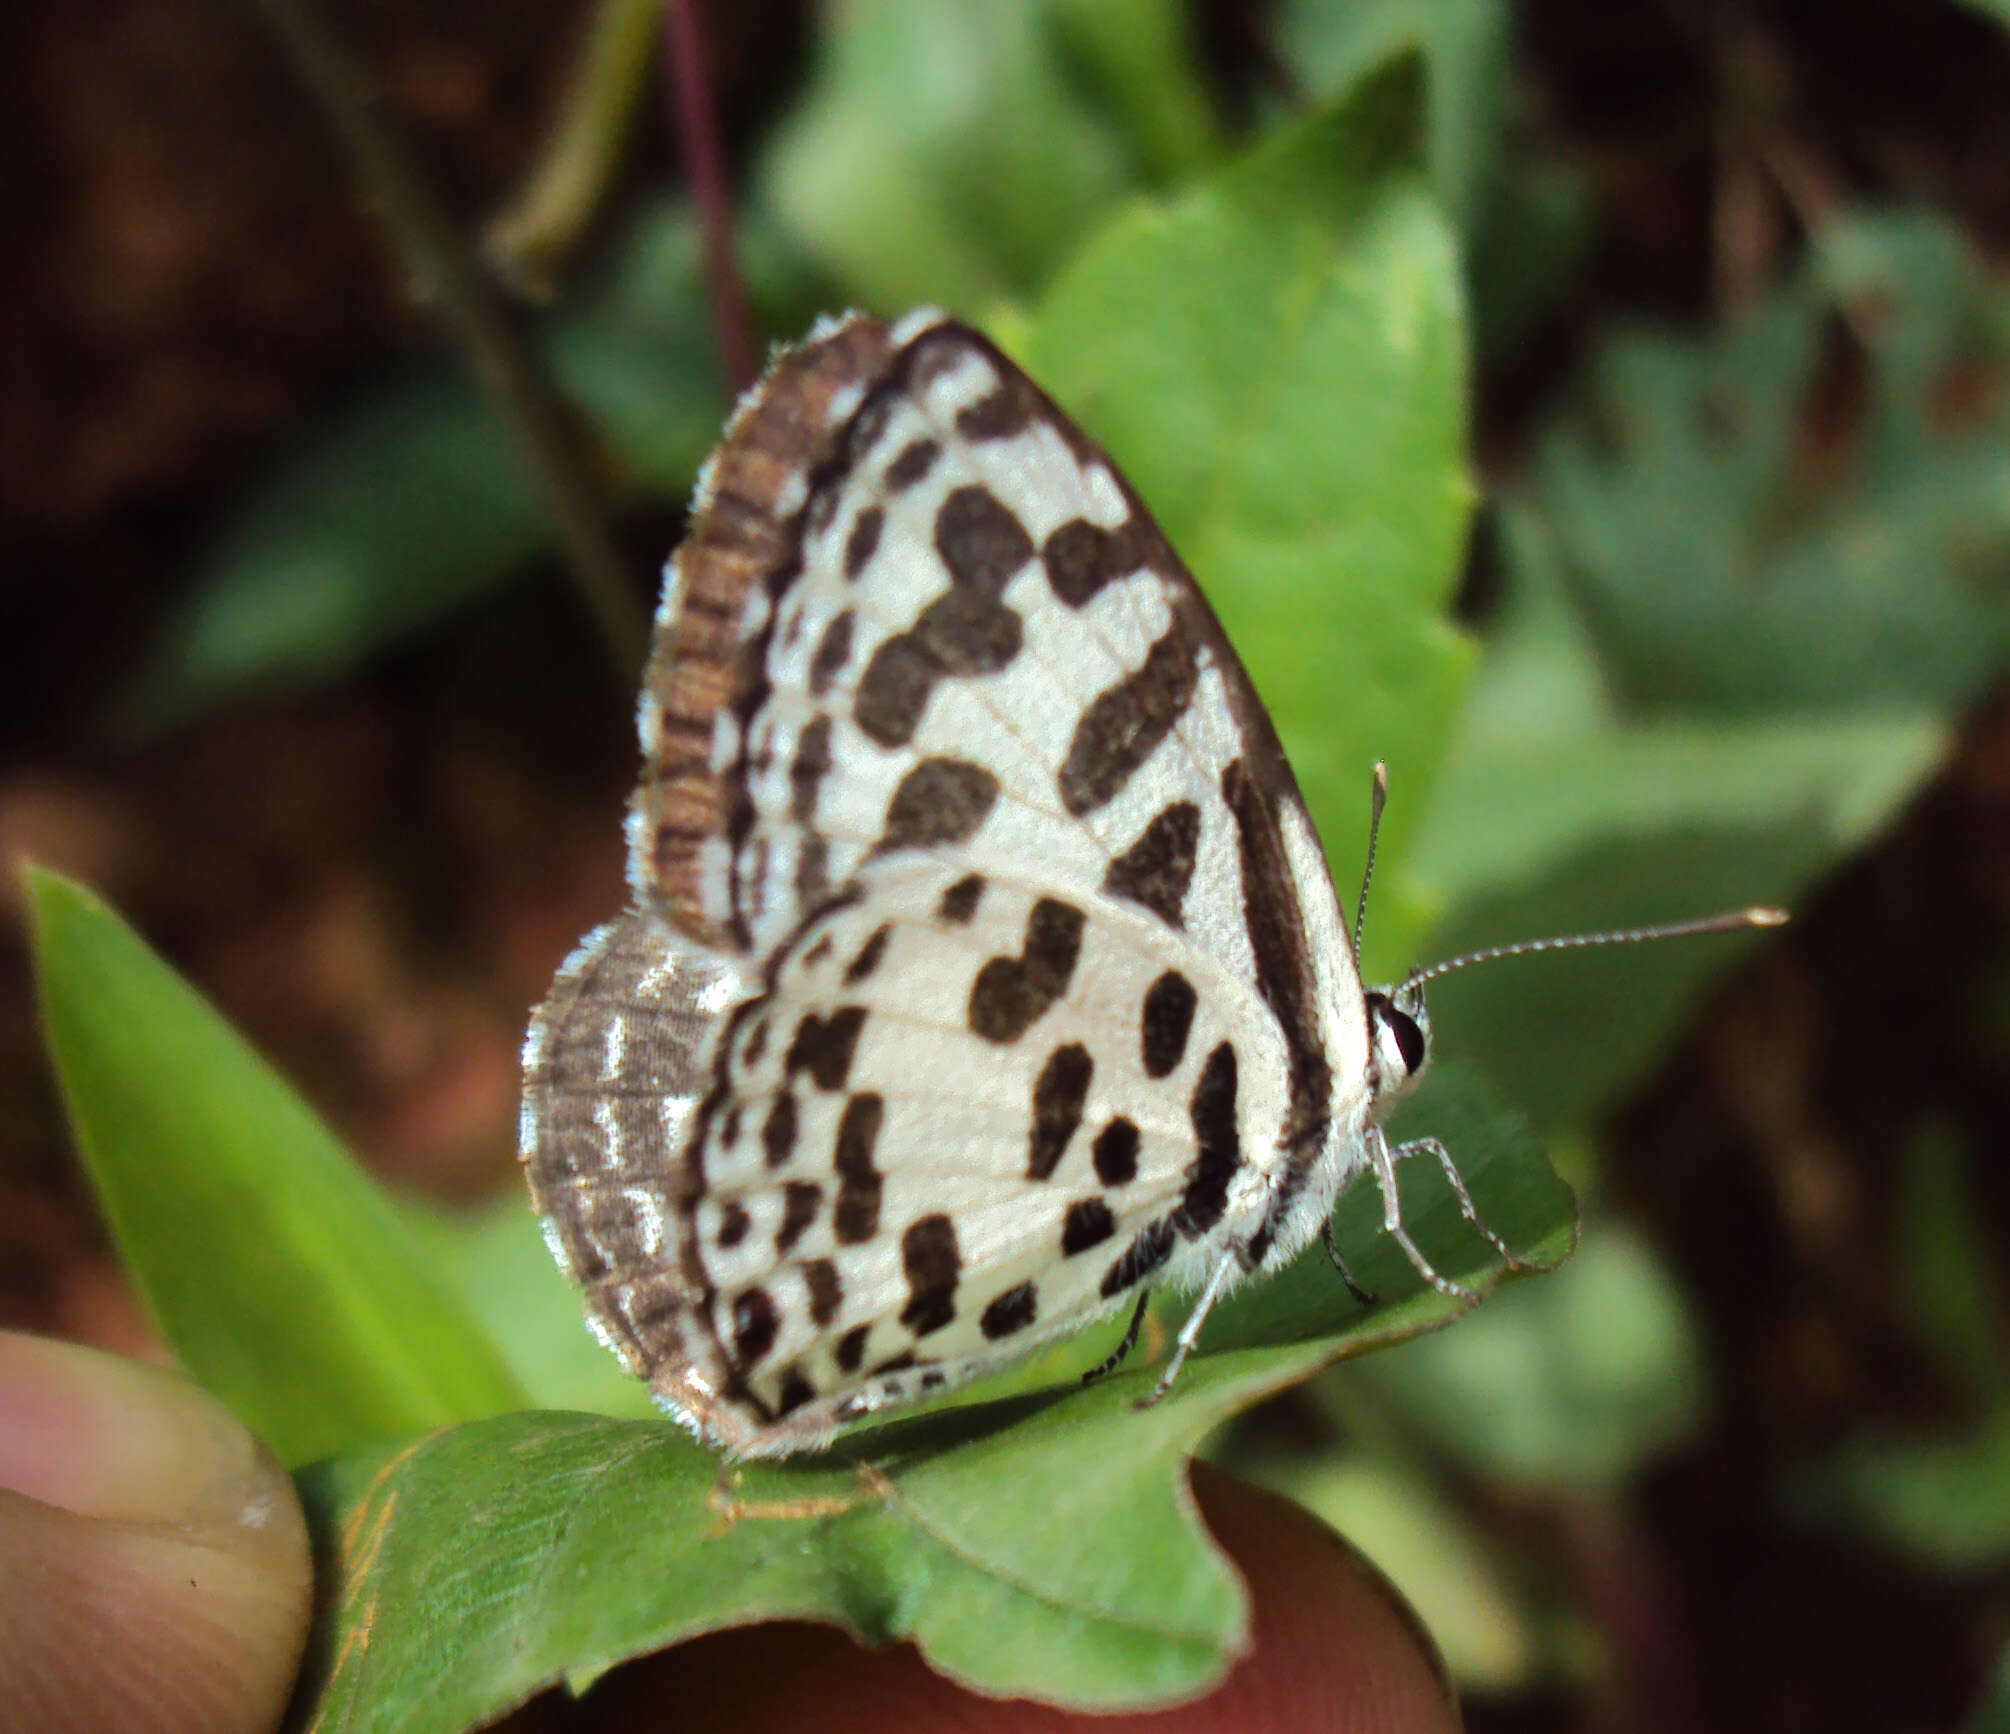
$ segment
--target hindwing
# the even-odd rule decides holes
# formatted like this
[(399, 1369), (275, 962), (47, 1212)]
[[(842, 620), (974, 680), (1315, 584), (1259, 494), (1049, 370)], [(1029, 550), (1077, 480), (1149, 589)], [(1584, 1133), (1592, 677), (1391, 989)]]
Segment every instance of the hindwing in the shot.
[(1281, 1034), (1244, 986), (1132, 906), (1101, 895), (1076, 899), (1048, 884), (927, 861), (875, 867), (787, 944), (764, 990), (732, 1016), (690, 1147), (693, 1204), (684, 1219), (683, 1268), (704, 1274), (699, 1316), (720, 1381), (763, 1411), (813, 1432), (954, 1375), (958, 1379), (1121, 1304), (1141, 1281), (1177, 1280), (1223, 1222), (1261, 1217), (1289, 1120), (1289, 1062)]

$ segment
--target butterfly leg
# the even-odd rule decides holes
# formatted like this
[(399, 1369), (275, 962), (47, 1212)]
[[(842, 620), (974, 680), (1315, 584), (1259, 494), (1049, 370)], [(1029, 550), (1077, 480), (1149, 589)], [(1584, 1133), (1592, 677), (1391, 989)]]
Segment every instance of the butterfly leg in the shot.
[(1391, 1149), (1380, 1128), (1370, 1128), (1367, 1139), (1370, 1160), (1384, 1204), (1384, 1229), (1397, 1243), (1418, 1273), (1437, 1291), (1452, 1298), (1471, 1299), (1477, 1296), (1477, 1290), (1437, 1271), (1410, 1237), (1402, 1221), (1400, 1199), (1394, 1163), (1398, 1159), (1424, 1147), (1421, 1143)]
[(1327, 1257), (1354, 1299), (1364, 1307), (1373, 1307), (1379, 1298), (1375, 1293), (1362, 1287), (1351, 1274), (1338, 1248), (1330, 1217), (1322, 1226), (1321, 1241)]
[(1499, 1234), (1481, 1219), (1465, 1184), (1443, 1143), (1433, 1136), (1408, 1142), (1393, 1149), (1392, 1160), (1399, 1161), (1414, 1155), (1428, 1153), (1435, 1156), (1455, 1194), (1465, 1219), (1498, 1252), (1507, 1270), (1526, 1271), (1536, 1268), (1518, 1257)]
[(1140, 1294), (1124, 1336), (1115, 1349), (1103, 1362), (1083, 1374), (1082, 1383), (1086, 1385), (1097, 1381), (1114, 1371), (1128, 1355), (1137, 1342), (1150, 1297), (1150, 1290), (1145, 1290)]
[(1212, 1270), (1205, 1285), (1177, 1335), (1172, 1354), (1152, 1391), (1135, 1406), (1141, 1409), (1152, 1407), (1165, 1397), (1197, 1342), (1206, 1317), (1231, 1280), (1243, 1268), (1243, 1258), (1239, 1247), (1230, 1246)]

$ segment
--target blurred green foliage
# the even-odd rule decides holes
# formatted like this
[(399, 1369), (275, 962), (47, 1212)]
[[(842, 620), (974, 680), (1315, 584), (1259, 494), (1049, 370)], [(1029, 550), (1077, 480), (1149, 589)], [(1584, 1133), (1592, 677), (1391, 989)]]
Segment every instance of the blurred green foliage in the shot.
[(2010, 404), (1997, 385), (2010, 351), (2010, 295), (1987, 282), (1949, 225), (1916, 211), (1840, 217), (1816, 235), (1799, 275), (1746, 317), (1700, 340), (1634, 332), (1611, 342), (1595, 361), (1581, 406), (1542, 440), (1533, 495), (1555, 540), (1565, 582), (1625, 704), (1637, 714), (1806, 715), (1926, 706), (1941, 712), (1971, 700), (2001, 666), (2010, 635)]

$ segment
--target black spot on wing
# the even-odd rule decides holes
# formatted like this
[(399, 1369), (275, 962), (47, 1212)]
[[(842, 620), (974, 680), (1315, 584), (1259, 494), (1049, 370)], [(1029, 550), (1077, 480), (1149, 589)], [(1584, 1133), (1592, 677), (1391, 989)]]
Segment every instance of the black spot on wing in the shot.
[(822, 696), (847, 665), (851, 652), (855, 622), (854, 611), (847, 609), (835, 616), (825, 627), (809, 666), (809, 688), (812, 696)]
[(1151, 647), (1139, 669), (1099, 695), (1087, 708), (1075, 729), (1057, 783), (1063, 805), (1072, 816), (1080, 817), (1113, 799), (1158, 746), (1190, 703), (1198, 676), (1198, 650), (1195, 640), (1178, 619)]
[(1177, 801), (1158, 812), (1128, 849), (1109, 863), (1102, 888), (1109, 895), (1133, 901), (1155, 913), (1176, 931), (1184, 927), (1184, 904), (1196, 862), (1201, 820), (1200, 809), (1190, 801)]
[(980, 442), (1011, 437), (1023, 431), (1040, 412), (1040, 405), (1033, 389), (1022, 377), (1007, 376), (988, 394), (960, 410), (956, 418), (957, 432), (967, 440)]
[(1175, 1234), (1170, 1222), (1161, 1220), (1149, 1224), (1137, 1234), (1125, 1251), (1107, 1270), (1100, 1285), (1100, 1292), (1106, 1298), (1110, 1298), (1134, 1286), (1167, 1262), (1175, 1245)]
[(905, 775), (893, 794), (874, 854), (886, 854), (902, 848), (949, 845), (964, 842), (979, 829), (996, 801), (999, 787), (996, 777), (980, 766), (947, 757), (924, 759)]
[(934, 544), (956, 587), (994, 602), (1015, 574), (1034, 557), (1033, 543), (1017, 517), (986, 488), (972, 483), (950, 492), (936, 513)]
[(799, 823), (807, 821), (813, 816), (821, 780), (828, 772), (832, 763), (830, 741), (832, 729), (831, 719), (826, 715), (818, 715), (803, 729), (790, 765), (791, 817)]
[(1234, 1047), (1225, 1040), (1211, 1052), (1190, 1100), (1190, 1118), (1199, 1151), (1185, 1171), (1186, 1184), (1173, 1219), (1182, 1235), (1195, 1240), (1214, 1227), (1225, 1213), (1229, 1185), (1241, 1163), (1237, 1119), (1237, 1068)]
[(827, 1016), (807, 1012), (796, 1027), (785, 1062), (786, 1075), (791, 1079), (806, 1070), (819, 1090), (834, 1091), (844, 1087), (867, 1010), (861, 1006), (841, 1006)]
[(1179, 971), (1166, 971), (1155, 980), (1145, 996), (1141, 1016), (1141, 1056), (1146, 1075), (1157, 1080), (1176, 1070), (1183, 1056), (1197, 1003), (1197, 992)]
[(784, 1216), (775, 1236), (775, 1250), (778, 1256), (786, 1255), (815, 1221), (822, 1205), (823, 1190), (820, 1184), (812, 1181), (791, 1181), (784, 1190)]
[(926, 606), (913, 628), (889, 637), (875, 649), (859, 682), (853, 704), (853, 720), (868, 737), (883, 747), (905, 746), (912, 740), (936, 685), (944, 679), (992, 674), (1008, 666), (1022, 645), (1022, 621), (1017, 613), (1000, 603), (964, 589), (954, 589)]
[(937, 916), (942, 922), (953, 925), (967, 925), (974, 915), (985, 887), (985, 878), (972, 872), (959, 879), (944, 891), (938, 905)]
[(1162, 538), (1146, 524), (1134, 518), (1111, 530), (1085, 520), (1077, 519), (1056, 528), (1047, 539), (1040, 553), (1055, 597), (1074, 609), (1087, 605), (1109, 582), (1129, 575), (1151, 564), (1163, 546)]
[(954, 1224), (947, 1215), (938, 1213), (917, 1219), (902, 1236), (903, 1266), (909, 1288), (909, 1298), (899, 1317), (919, 1338), (947, 1326), (955, 1316), (954, 1296), (962, 1267)]
[(768, 1165), (773, 1169), (787, 1164), (793, 1154), (798, 1128), (797, 1105), (793, 1094), (785, 1090), (777, 1095), (764, 1122), (761, 1135), (763, 1147)]
[(895, 493), (904, 492), (926, 478), (940, 454), (940, 444), (932, 438), (923, 437), (910, 441), (886, 469), (883, 480), (887, 491)]
[(1292, 1111), (1285, 1142), (1294, 1153), (1278, 1181), (1281, 1202), (1305, 1183), (1305, 1169), (1315, 1158), (1331, 1104), (1331, 1072), (1318, 1026), (1316, 980), (1306, 945), (1303, 918), (1279, 831), (1274, 800), (1238, 758), (1222, 771), (1222, 791), (1235, 824), (1241, 871), (1244, 920), (1256, 966), (1258, 990), (1285, 1035), (1290, 1056)]
[(872, 1162), (884, 1112), (883, 1098), (876, 1093), (862, 1093), (849, 1098), (839, 1123), (835, 1145), (834, 1164), (840, 1183), (834, 1214), (834, 1232), (840, 1245), (858, 1245), (877, 1235), (882, 1194), (882, 1178)]
[(1045, 1064), (1034, 1086), (1033, 1112), (1027, 1178), (1044, 1181), (1053, 1173), (1081, 1122), (1087, 1091), (1093, 1072), (1093, 1062), (1087, 1049), (1076, 1042), (1057, 1048)]
[(856, 1373), (862, 1364), (870, 1332), (870, 1325), (859, 1325), (848, 1330), (840, 1337), (834, 1352), (834, 1360), (839, 1369), (847, 1373)]
[(853, 985), (868, 978), (877, 968), (883, 957), (890, 935), (890, 924), (881, 924), (869, 938), (865, 945), (847, 966), (844, 973), (845, 983)]
[(1109, 1207), (1101, 1198), (1088, 1198), (1072, 1203), (1064, 1217), (1061, 1244), (1063, 1257), (1073, 1256), (1105, 1242), (1115, 1234), (1115, 1218)]
[(820, 902), (829, 889), (828, 870), (828, 843), (821, 834), (806, 829), (801, 834), (793, 880), (793, 888), (799, 906), (813, 907)]
[(864, 509), (854, 521), (843, 556), (844, 574), (847, 580), (855, 581), (870, 561), (877, 548), (883, 528), (884, 514), (881, 508), (875, 505)]
[(1081, 909), (1056, 899), (1040, 898), (1029, 914), (1022, 952), (1018, 958), (992, 958), (982, 966), (972, 986), (967, 1017), (972, 1030), (982, 1038), (1002, 1045), (1014, 1042), (1067, 991), (1078, 956), (1085, 917)]
[(1029, 1280), (1003, 1292), (987, 1305), (980, 1318), (980, 1328), (985, 1338), (994, 1341), (1016, 1333), (1034, 1322), (1037, 1311), (1037, 1290)]
[(1097, 1134), (1092, 1147), (1094, 1167), (1099, 1180), (1105, 1187), (1126, 1184), (1135, 1178), (1140, 1138), (1138, 1127), (1128, 1119), (1118, 1115)]
[(757, 1286), (744, 1290), (732, 1303), (733, 1347), (732, 1357), (736, 1368), (743, 1374), (756, 1363), (772, 1348), (778, 1329), (778, 1315), (772, 1298), (765, 1289)]
[(843, 466), (855, 469), (863, 464), (884, 435), (902, 394), (896, 385), (886, 381), (869, 392), (852, 415), (843, 432)]
[(842, 1303), (843, 1292), (841, 1279), (833, 1262), (827, 1257), (806, 1262), (802, 1267), (812, 1323), (821, 1328), (829, 1324), (837, 1315)]

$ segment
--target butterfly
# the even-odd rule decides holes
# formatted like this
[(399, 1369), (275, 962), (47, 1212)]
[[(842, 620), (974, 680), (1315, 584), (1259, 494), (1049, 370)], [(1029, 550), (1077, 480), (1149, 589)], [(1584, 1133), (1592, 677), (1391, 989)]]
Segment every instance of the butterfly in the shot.
[(590, 1325), (675, 1415), (734, 1456), (775, 1456), (824, 1446), (842, 1426), (963, 1384), (1118, 1309), (1132, 1309), (1121, 1361), (1158, 1286), (1198, 1294), (1154, 1393), (1169, 1389), (1215, 1302), (1247, 1276), (1279, 1269), (1318, 1237), (1345, 1278), (1329, 1222), (1341, 1189), (1371, 1173), (1390, 1234), (1428, 1282), (1456, 1294), (1403, 1228), (1395, 1165), (1429, 1153), (1501, 1256), (1441, 1143), (1392, 1146), (1381, 1128), (1430, 1055), (1423, 972), (1392, 989), (1366, 991), (1320, 843), (1262, 702), (1197, 585), (1111, 460), (981, 333), (929, 310), (892, 324), (858, 314), (821, 324), (743, 399), (699, 481), (690, 527), (669, 568), (638, 712), (644, 771), (627, 819), (632, 911), (592, 934), (560, 972), (527, 1035), (520, 1151), (554, 1256), (585, 1294)]

